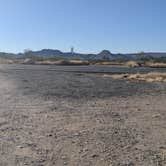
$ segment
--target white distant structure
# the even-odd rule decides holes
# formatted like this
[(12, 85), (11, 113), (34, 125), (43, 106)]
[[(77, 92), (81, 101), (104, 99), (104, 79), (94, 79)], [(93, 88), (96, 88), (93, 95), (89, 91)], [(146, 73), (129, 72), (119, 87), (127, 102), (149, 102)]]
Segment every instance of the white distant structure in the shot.
[(71, 47), (71, 54), (74, 54), (74, 47)]

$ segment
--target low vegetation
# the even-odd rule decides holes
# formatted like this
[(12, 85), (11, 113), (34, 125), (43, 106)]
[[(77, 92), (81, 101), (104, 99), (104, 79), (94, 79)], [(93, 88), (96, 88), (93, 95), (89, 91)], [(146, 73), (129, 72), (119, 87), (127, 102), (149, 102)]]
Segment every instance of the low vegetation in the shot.
[(156, 63), (152, 62), (148, 62), (144, 65), (147, 67), (158, 68), (166, 68), (166, 63), (163, 63), (159, 62), (161, 63), (157, 62)]
[(145, 55), (143, 52), (139, 53), (135, 58), (130, 57), (120, 56), (115, 57), (115, 55), (111, 60), (109, 57), (105, 56), (102, 56), (104, 57), (99, 59), (93, 58), (89, 59), (73, 58), (67, 58), (60, 56), (47, 56), (49, 57), (36, 55), (30, 50), (25, 50), (24, 54), (21, 56), (20, 56), (17, 58), (11, 55), (12, 56), (9, 56), (3, 53), (0, 54), (0, 63), (9, 64), (13, 63), (24, 64), (29, 64), (48, 65), (120, 65), (126, 67), (133, 68), (138, 67), (142, 67), (161, 68), (166, 68), (166, 57), (154, 57)]
[(141, 64), (135, 61), (129, 61), (125, 63), (125, 66), (129, 67), (133, 67), (131, 68), (136, 67), (140, 67), (141, 65)]
[(124, 64), (120, 62), (110, 61), (105, 61), (101, 62), (97, 62), (94, 64), (101, 65), (122, 65)]
[(123, 79), (133, 81), (131, 80), (135, 81), (139, 81), (154, 82), (166, 82), (166, 72), (163, 73), (159, 72), (150, 72), (152, 73), (142, 74), (126, 74), (110, 75), (104, 75), (104, 77), (110, 77), (114, 79)]
[(81, 60), (45, 60), (41, 61), (36, 61), (35, 64), (44, 65), (87, 65), (91, 64), (87, 61)]
[(14, 61), (12, 59), (4, 58), (0, 58), (0, 64), (12, 64)]

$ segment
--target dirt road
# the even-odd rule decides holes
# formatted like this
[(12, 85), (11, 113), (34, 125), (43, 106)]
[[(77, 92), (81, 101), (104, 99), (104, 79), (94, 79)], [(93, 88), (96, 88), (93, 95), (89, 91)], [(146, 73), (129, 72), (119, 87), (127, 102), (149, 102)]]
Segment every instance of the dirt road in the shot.
[(103, 77), (103, 74), (78, 72), (66, 72), (58, 71), (46, 66), (24, 66), (2, 65), (0, 68), (0, 132), (0, 166), (21, 166), (25, 165), (32, 166), (123, 166), (166, 166), (166, 83), (150, 83), (121, 81)]

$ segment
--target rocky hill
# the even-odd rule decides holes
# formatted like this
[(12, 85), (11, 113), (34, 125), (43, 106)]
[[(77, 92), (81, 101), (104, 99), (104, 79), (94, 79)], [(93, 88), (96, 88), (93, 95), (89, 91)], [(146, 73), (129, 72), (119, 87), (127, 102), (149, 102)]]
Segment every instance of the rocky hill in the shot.
[[(139, 56), (159, 58), (162, 57), (166, 57), (166, 53), (160, 53), (152, 52), (146, 53), (141, 52), (143, 53), (124, 54), (114, 54), (112, 53), (108, 50), (104, 50), (97, 54), (87, 54), (79, 53), (63, 52), (59, 50), (49, 49), (41, 49), (43, 50), (35, 51), (31, 51), (28, 53), (32, 56), (42, 57), (47, 58), (66, 58), (71, 59), (75, 58), (82, 59), (111, 59), (109, 60), (118, 59), (134, 59), (138, 57)], [(20, 58), (25, 56), (25, 53), (17, 53), (19, 54), (10, 53), (0, 52), (0, 57), (7, 58)]]

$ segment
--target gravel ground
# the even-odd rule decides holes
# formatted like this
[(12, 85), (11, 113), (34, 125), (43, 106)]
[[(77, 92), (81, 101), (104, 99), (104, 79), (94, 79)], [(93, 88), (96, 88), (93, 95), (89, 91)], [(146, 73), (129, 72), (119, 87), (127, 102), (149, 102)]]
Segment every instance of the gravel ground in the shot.
[[(158, 83), (130, 82), (103, 77), (103, 72), (125, 72), (121, 68), (105, 66), (107, 67), (95, 66), (89, 67), (92, 73), (86, 71), (86, 67), (64, 67), (20, 65), (0, 65), (0, 83), (1, 81), (0, 91), (0, 166), (21, 166), (25, 165), (32, 166), (124, 166), (166, 166), (166, 160), (166, 83)], [(140, 69), (145, 72), (151, 69)], [(131, 69), (130, 72), (136, 72)]]

